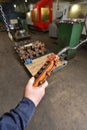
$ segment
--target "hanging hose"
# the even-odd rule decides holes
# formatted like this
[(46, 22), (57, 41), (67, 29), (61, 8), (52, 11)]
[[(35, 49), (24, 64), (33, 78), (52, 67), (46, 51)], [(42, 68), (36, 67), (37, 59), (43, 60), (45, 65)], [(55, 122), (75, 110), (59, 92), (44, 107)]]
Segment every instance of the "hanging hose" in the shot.
[(70, 46), (66, 47), (59, 52), (58, 53), (57, 55), (60, 56), (66, 52), (70, 50), (76, 50), (78, 47), (87, 42), (87, 38), (81, 42), (75, 47), (68, 47)]

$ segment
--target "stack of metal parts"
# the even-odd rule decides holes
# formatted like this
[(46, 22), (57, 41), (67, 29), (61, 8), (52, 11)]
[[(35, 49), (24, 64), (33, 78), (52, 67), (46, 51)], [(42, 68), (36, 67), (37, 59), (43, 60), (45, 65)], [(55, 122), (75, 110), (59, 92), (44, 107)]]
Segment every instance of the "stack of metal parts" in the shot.
[(15, 47), (15, 49), (19, 56), (21, 60), (25, 63), (26, 63), (26, 61), (31, 59), (32, 60), (41, 56), (47, 53), (47, 51), (44, 43), (39, 41), (31, 42), (28, 40), (25, 41), (26, 44), (24, 45), (19, 45), (23, 43), (22, 42), (22, 40), (18, 46)]

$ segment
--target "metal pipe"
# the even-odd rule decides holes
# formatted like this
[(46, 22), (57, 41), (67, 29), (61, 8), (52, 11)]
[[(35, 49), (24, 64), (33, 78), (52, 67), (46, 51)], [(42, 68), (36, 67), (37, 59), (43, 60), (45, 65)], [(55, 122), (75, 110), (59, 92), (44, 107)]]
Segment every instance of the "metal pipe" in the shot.
[(70, 50), (75, 50), (80, 46), (86, 42), (87, 42), (87, 37), (86, 39), (80, 42), (77, 46), (73, 47), (68, 47), (70, 46), (63, 48), (60, 52), (59, 51), (57, 55), (60, 56), (64, 53)]

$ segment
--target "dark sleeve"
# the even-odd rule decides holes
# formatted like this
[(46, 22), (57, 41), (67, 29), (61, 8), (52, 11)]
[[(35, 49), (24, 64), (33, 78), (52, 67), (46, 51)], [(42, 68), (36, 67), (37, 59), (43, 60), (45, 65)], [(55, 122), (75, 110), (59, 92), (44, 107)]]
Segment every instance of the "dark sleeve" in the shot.
[(35, 106), (33, 102), (30, 100), (26, 98), (23, 98), (21, 102), (18, 104), (16, 108), (11, 110), (10, 112), (3, 114), (3, 115), (0, 119), (0, 130), (25, 130), (27, 126), (30, 121), (33, 114), (35, 110)]

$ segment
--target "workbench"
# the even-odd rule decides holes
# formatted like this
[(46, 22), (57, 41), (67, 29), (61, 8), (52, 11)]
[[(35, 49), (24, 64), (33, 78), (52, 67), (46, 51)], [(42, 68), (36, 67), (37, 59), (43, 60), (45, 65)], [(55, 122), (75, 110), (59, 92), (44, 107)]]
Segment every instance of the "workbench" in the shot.
[[(30, 64), (25, 64), (24, 62), (24, 64), (27, 69), (31, 74), (33, 76), (37, 73), (44, 64), (47, 59), (47, 56), (51, 54), (52, 53), (47, 54), (38, 58), (37, 58), (31, 61), (33, 62)], [(60, 61), (59, 64), (59, 66), (54, 69), (53, 72), (57, 71), (66, 66), (67, 65), (67, 61)]]
[(27, 69), (31, 74), (33, 76), (36, 74), (43, 65), (45, 62), (47, 58), (47, 56), (50, 54), (46, 54), (46, 55), (40, 57), (33, 60), (32, 59), (32, 63), (30, 64), (25, 64), (24, 62), (24, 64)]
[[(44, 43), (42, 43), (38, 41), (34, 42), (36, 43), (29, 43), (25, 45), (16, 47), (15, 49), (18, 54), (20, 58), (24, 63), (24, 65), (33, 77), (34, 76), (37, 74), (37, 73), (46, 62), (48, 59), (48, 55), (51, 55), (52, 53), (45, 49)], [(54, 71), (55, 69), (56, 71), (65, 66), (66, 62), (64, 61), (59, 60), (58, 62), (58, 66), (56, 67), (57, 66), (53, 67), (56, 68), (52, 70)], [(36, 50), (34, 48), (36, 47), (37, 50), (39, 47), (39, 51), (37, 53)], [(36, 45), (38, 44), (39, 46)], [(42, 46), (42, 51), (41, 48)], [(41, 51), (43, 52), (42, 54)], [(35, 55), (38, 54), (37, 56)], [(30, 57), (32, 56), (33, 58)], [(32, 52), (34, 53), (31, 53)]]

